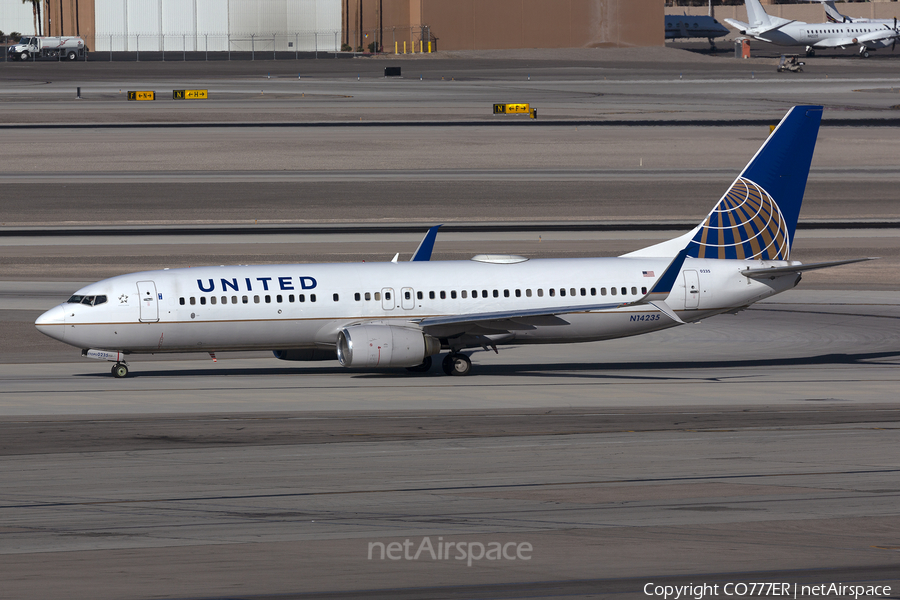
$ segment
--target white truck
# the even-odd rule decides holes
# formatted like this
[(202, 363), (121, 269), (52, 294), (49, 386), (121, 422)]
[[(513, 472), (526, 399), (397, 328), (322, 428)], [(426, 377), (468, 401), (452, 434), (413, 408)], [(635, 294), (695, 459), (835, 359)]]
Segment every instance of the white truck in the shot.
[(87, 49), (82, 38), (74, 37), (24, 37), (20, 39), (19, 43), (9, 46), (8, 51), (10, 57), (14, 60), (50, 59), (74, 61), (85, 56)]

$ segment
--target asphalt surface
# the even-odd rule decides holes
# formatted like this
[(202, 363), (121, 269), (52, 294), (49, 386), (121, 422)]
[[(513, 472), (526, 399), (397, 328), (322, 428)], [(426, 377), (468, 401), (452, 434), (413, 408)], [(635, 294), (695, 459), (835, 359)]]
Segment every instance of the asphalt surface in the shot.
[[(0, 234), (0, 598), (392, 598), (645, 597), (644, 585), (710, 584), (724, 597), (726, 583), (781, 582), (804, 598), (803, 584), (889, 585), (900, 591), (897, 416), (898, 306), (897, 111), (900, 83), (889, 52), (864, 60), (838, 52), (809, 59), (804, 74), (775, 74), (772, 47), (745, 62), (686, 43), (681, 48), (482, 52), (391, 58), (172, 62), (0, 63), (0, 134), (5, 152), (0, 178), (5, 190)], [(264, 353), (141, 357), (125, 381), (110, 378), (107, 365), (35, 332), (33, 319), (85, 283), (127, 271), (203, 264), (380, 260), (411, 253), (429, 224), (445, 223), (434, 258), (459, 260), (484, 251), (544, 256), (616, 255), (670, 238), (704, 217), (789, 106), (819, 102), (827, 107), (793, 252), (803, 262), (867, 256), (881, 260), (806, 274), (799, 288), (738, 313), (638, 338), (580, 345), (510, 348), (473, 354), (474, 376), (348, 371), (332, 363), (286, 363)], [(379, 557), (379, 544), (424, 542), (468, 546), (465, 558)], [(526, 543), (525, 557), (466, 560), (474, 547)], [(531, 101), (539, 120), (491, 114), (491, 103)], [(207, 102), (175, 103), (171, 89), (209, 88)], [(157, 90), (156, 102), (127, 102), (126, 90)], [(403, 79), (383, 79), (383, 66), (402, 66)]]

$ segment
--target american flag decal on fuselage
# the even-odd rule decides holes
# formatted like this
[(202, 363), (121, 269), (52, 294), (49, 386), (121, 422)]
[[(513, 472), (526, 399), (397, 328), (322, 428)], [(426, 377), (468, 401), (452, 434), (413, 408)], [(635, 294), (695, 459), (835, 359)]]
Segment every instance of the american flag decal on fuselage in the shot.
[(690, 255), (696, 258), (779, 260), (789, 260), (790, 244), (787, 224), (776, 202), (764, 189), (748, 179), (739, 177), (706, 219), (693, 239), (696, 244)]

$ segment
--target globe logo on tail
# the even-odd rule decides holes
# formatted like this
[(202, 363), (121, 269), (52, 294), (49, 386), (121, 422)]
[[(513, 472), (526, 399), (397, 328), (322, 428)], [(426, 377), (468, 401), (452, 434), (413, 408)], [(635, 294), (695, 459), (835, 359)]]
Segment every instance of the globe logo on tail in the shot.
[(693, 239), (692, 254), (695, 258), (774, 260), (789, 260), (790, 242), (787, 224), (776, 202), (764, 189), (749, 179), (739, 177), (702, 224)]

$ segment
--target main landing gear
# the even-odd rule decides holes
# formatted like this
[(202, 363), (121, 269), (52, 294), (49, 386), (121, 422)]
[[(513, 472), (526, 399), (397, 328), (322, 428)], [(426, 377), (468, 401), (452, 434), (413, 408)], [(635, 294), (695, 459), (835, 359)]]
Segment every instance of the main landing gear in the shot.
[(451, 352), (442, 360), (442, 369), (446, 375), (462, 376), (467, 375), (471, 372), (471, 360), (464, 354)]
[[(452, 352), (447, 355), (443, 359), (441, 365), (443, 372), (448, 375), (461, 376), (470, 374), (471, 370), (471, 361), (468, 356), (460, 353)], [(419, 366), (407, 367), (407, 371), (415, 373), (424, 373), (429, 371), (433, 364), (432, 356), (427, 356)]]
[(128, 366), (124, 363), (116, 363), (111, 370), (112, 375), (117, 378), (125, 378), (128, 374)]

